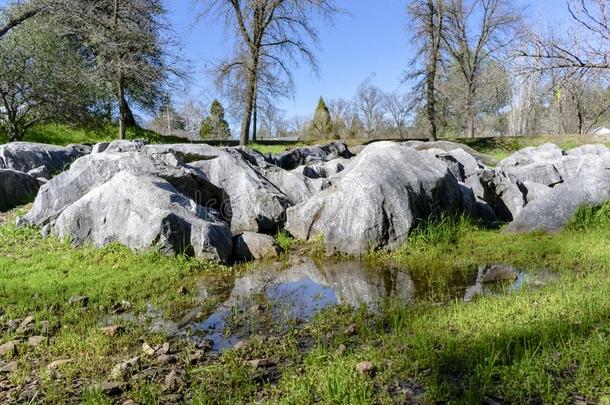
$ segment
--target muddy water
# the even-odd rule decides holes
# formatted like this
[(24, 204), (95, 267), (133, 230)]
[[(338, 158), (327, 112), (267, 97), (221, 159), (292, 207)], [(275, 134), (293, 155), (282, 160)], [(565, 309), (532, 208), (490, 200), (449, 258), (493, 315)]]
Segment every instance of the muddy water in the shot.
[[(406, 269), (395, 268), (382, 268), (359, 261), (324, 262), (318, 263), (307, 257), (292, 258), (288, 266), (277, 263), (260, 265), (246, 276), (236, 279), (227, 299), (223, 302), (205, 319), (187, 324), (182, 330), (196, 339), (204, 339), (212, 341), (214, 351), (219, 352), (255, 335), (269, 336), (285, 333), (289, 328), (301, 325), (323, 310), (341, 304), (357, 308), (362, 304), (374, 312), (385, 299), (398, 300), (406, 304), (417, 299), (426, 299), (428, 293), (424, 287), (417, 288)], [(499, 265), (493, 272), (484, 266), (474, 270), (472, 274), (455, 277), (456, 282), (448, 286), (447, 297), (469, 301), (480, 295), (501, 294), (517, 290), (528, 284), (547, 283), (553, 278), (547, 274), (529, 275), (509, 266)]]

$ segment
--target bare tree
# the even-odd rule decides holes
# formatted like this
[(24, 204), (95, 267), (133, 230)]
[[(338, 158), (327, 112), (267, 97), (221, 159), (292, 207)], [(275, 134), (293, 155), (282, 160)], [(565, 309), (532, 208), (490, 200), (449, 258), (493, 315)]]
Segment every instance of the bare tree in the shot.
[(573, 25), (567, 29), (567, 35), (559, 37), (552, 35), (542, 36), (533, 34), (528, 47), (521, 50), (520, 55), (527, 58), (532, 58), (535, 62), (532, 68), (538, 71), (552, 69), (576, 69), (581, 71), (594, 70), (610, 70), (610, 6), (607, 0), (568, 0), (568, 7)]
[(185, 130), (193, 133), (197, 133), (199, 132), (202, 120), (206, 117), (206, 107), (202, 103), (195, 99), (191, 97), (187, 97), (180, 105), (178, 111), (180, 115), (184, 120), (185, 126)]
[(383, 107), (383, 94), (380, 89), (366, 82), (364, 82), (358, 89), (354, 102), (355, 107), (361, 116), (366, 133), (370, 137), (378, 130), (382, 122), (383, 118), (382, 105)]
[(475, 138), (475, 97), (480, 85), (480, 75), (483, 65), (491, 59), (499, 57), (516, 38), (518, 24), (523, 19), (511, 0), (446, 0), (445, 24), (442, 38), (444, 44), (464, 79), (466, 101), (465, 110), (465, 135), (471, 138)]
[[(390, 117), (393, 125), (397, 129), (399, 137), (402, 139), (405, 134), (406, 126), (408, 117), (412, 109), (412, 104), (408, 95), (404, 94), (400, 94), (396, 92), (384, 94), (383, 101), (383, 105), (386, 112)], [(435, 135), (433, 139), (437, 139)]]
[[(412, 0), (407, 9), (411, 22), (412, 42), (418, 46), (416, 55), (411, 64), (415, 69), (406, 78), (424, 78), (415, 84), (414, 94), (422, 94), (422, 88), (425, 84), (425, 100), (427, 117), (429, 124), (429, 137), (431, 141), (436, 141), (438, 130), (436, 104), (436, 83), (441, 51), (441, 44), (444, 21), (444, 6), (442, 0)], [(418, 65), (424, 65), (424, 68), (417, 68)], [(415, 102), (420, 101), (415, 98)]]
[(225, 72), (238, 71), (244, 79), (243, 98), (243, 107), (240, 143), (244, 145), (248, 143), (252, 115), (261, 77), (261, 68), (267, 66), (267, 72), (273, 72), (275, 77), (281, 77), (283, 83), (292, 87), (293, 81), (291, 67), (303, 59), (317, 72), (317, 61), (310, 44), (318, 43), (318, 33), (312, 23), (314, 15), (320, 15), (325, 18), (331, 18), (336, 11), (333, 0), (197, 0), (204, 5), (199, 17), (214, 14), (224, 19), (226, 26), (234, 30), (236, 34), (237, 48), (232, 58), (220, 64)]

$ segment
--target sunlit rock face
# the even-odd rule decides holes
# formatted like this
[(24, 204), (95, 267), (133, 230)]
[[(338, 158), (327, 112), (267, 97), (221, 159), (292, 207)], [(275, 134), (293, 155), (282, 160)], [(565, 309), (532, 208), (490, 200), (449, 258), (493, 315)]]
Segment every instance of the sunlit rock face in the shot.
[(380, 247), (396, 248), (406, 241), (410, 232), (418, 219), (426, 219), (436, 215), (457, 213), (462, 211), (462, 198), (457, 180), (440, 160), (409, 147), (391, 142), (379, 142), (367, 146), (327, 189), (315, 195), (304, 203), (287, 210), (287, 230), (298, 239), (311, 240), (322, 234), (328, 253), (338, 252), (359, 255)]

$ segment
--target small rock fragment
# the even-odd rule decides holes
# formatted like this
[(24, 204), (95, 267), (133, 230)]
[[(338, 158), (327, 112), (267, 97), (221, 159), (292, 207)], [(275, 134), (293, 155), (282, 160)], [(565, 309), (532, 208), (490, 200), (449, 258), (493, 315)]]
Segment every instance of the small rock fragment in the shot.
[(170, 351), (170, 344), (167, 342), (165, 342), (156, 352), (157, 355), (165, 355), (169, 353)]
[(353, 336), (357, 334), (357, 327), (355, 324), (351, 324), (346, 328), (345, 333), (348, 336)]
[(103, 327), (99, 330), (103, 333), (110, 337), (114, 337), (114, 336), (118, 335), (124, 331), (124, 327), (116, 325), (110, 325), (112, 326)]
[(0, 345), (0, 356), (16, 355), (17, 353), (17, 348), (19, 344), (19, 341), (15, 340), (13, 340)]
[(68, 303), (71, 305), (79, 307), (87, 307), (87, 306), (89, 302), (89, 298), (90, 297), (81, 295), (82, 296), (74, 296), (69, 299)]
[(177, 357), (173, 355), (163, 354), (157, 358), (157, 362), (162, 365), (173, 364), (177, 362)]
[(47, 340), (47, 338), (43, 336), (32, 336), (28, 339), (27, 343), (29, 346), (36, 347), (43, 343)]
[(173, 369), (166, 377), (164, 381), (164, 387), (163, 385), (164, 390), (169, 392), (176, 391), (184, 384), (184, 380), (182, 378), (180, 374), (177, 370)]
[(347, 349), (347, 348), (344, 344), (340, 344), (335, 352), (339, 355), (343, 354)]
[(182, 286), (177, 290), (179, 291), (177, 291), (179, 295), (185, 295), (189, 293), (188, 289), (186, 287)]
[(11, 362), (10, 362), (1, 367), (0, 368), (0, 374), (6, 374), (14, 372), (17, 368), (17, 362), (15, 361)]
[(17, 330), (20, 324), (20, 320), (18, 319), (12, 319), (14, 320), (9, 320), (6, 324), (8, 331), (12, 332)]
[(47, 369), (51, 370), (55, 370), (59, 368), (63, 365), (72, 363), (75, 360), (71, 359), (59, 359), (52, 362), (47, 365)]
[(247, 364), (256, 369), (271, 367), (275, 365), (275, 364), (272, 360), (268, 359), (255, 359), (253, 360), (247, 361)]
[(240, 340), (234, 345), (234, 349), (236, 350), (240, 350), (248, 346), (248, 342), (244, 340)]
[(364, 361), (359, 363), (356, 365), (356, 370), (361, 374), (371, 374), (374, 372), (375, 368), (374, 364), (372, 362), (368, 361)]
[(118, 380), (122, 378), (126, 375), (132, 373), (140, 361), (140, 356), (135, 357), (130, 359), (122, 363), (116, 364), (111, 372), (110, 377), (114, 380)]
[(116, 382), (107, 381), (99, 384), (95, 384), (90, 388), (93, 390), (99, 390), (105, 395), (109, 396), (113, 396), (121, 394), (123, 390), (120, 383)]
[(128, 301), (123, 300), (119, 303), (116, 303), (111, 306), (111, 310), (116, 314), (120, 314), (125, 312), (132, 308), (132, 304)]
[(35, 322), (35, 318), (32, 316), (27, 316), (21, 323), (17, 329), (16, 333), (21, 334), (27, 334), (33, 331), (34, 330)]
[(147, 355), (151, 356), (155, 354), (156, 350), (156, 349), (152, 347), (146, 342), (144, 342), (142, 346), (142, 351)]

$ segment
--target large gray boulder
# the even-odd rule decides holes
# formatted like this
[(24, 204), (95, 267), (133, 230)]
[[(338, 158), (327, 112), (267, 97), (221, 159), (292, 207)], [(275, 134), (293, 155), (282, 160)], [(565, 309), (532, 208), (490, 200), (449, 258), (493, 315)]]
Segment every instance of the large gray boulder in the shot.
[(14, 142), (0, 146), (0, 169), (11, 169), (23, 172), (28, 172), (33, 171), (38, 176), (46, 179), (50, 179), (54, 175), (67, 169), (72, 161), (84, 155), (82, 150), (78, 146), (68, 147), (63, 147), (36, 143), (20, 142)]
[(313, 181), (302, 174), (282, 169), (274, 165), (267, 164), (258, 168), (259, 172), (269, 181), (285, 194), (289, 199), (292, 205), (298, 204), (304, 202), (317, 192), (320, 191), (315, 181)]
[(342, 157), (348, 159), (353, 156), (343, 141), (336, 141), (325, 145), (318, 145), (309, 147), (297, 148), (272, 157), (274, 164), (286, 170), (291, 170), (311, 162), (320, 161), (328, 161), (338, 157)]
[(403, 143), (408, 146), (422, 151), (431, 150), (441, 150), (447, 153), (458, 150), (462, 150), (475, 158), (480, 163), (487, 165), (493, 165), (497, 164), (497, 161), (491, 157), (478, 152), (467, 145), (461, 143), (442, 140), (440, 141), (429, 142), (415, 141), (407, 141)]
[(292, 172), (301, 174), (306, 177), (312, 179), (327, 178), (335, 175), (341, 172), (349, 165), (350, 161), (349, 159), (341, 158), (337, 158), (329, 161), (315, 161), (292, 170)]
[[(256, 160), (249, 160), (248, 155), (244, 155), (243, 151), (231, 148), (217, 148), (206, 145), (171, 145), (171, 150), (176, 152), (189, 162), (188, 166), (199, 170), (207, 176), (211, 182), (225, 191), (228, 197), (221, 210), (225, 216), (230, 216), (231, 231), (235, 234), (247, 231), (265, 233), (273, 233), (284, 224), (286, 208), (291, 205), (290, 199), (271, 182), (264, 177), (258, 169)], [(158, 150), (164, 147), (155, 145), (144, 148), (149, 152)]]
[(295, 237), (304, 240), (310, 240), (323, 235), (328, 253), (339, 252), (358, 255), (380, 247), (396, 248), (406, 241), (417, 220), (425, 220), (434, 215), (462, 211), (462, 195), (457, 181), (444, 164), (431, 156), (406, 146), (390, 142), (378, 142), (367, 146), (329, 188), (315, 195), (307, 201), (288, 210), (286, 229)]
[(533, 163), (525, 165), (509, 166), (503, 168), (502, 171), (510, 177), (516, 182), (536, 182), (551, 187), (562, 182), (563, 181), (563, 177), (552, 162), (538, 161)]
[(514, 166), (522, 166), (540, 162), (548, 162), (566, 155), (566, 152), (562, 149), (555, 145), (550, 143), (546, 143), (537, 147), (526, 147), (512, 154), (508, 157), (498, 163), (497, 168), (504, 168)]
[(610, 149), (606, 145), (600, 144), (592, 144), (588, 145), (583, 145), (572, 149), (566, 152), (568, 155), (573, 156), (602, 155), (608, 153), (610, 153)]
[(600, 170), (596, 172), (591, 172), (586, 176), (572, 179), (554, 187), (529, 203), (508, 227), (509, 232), (531, 232), (535, 231), (552, 232), (561, 230), (581, 205), (597, 205), (602, 204), (610, 200), (610, 171)]
[(220, 219), (216, 212), (200, 205), (183, 195), (169, 182), (157, 177), (121, 171), (104, 184), (93, 189), (61, 212), (52, 229), (52, 233), (62, 238), (66, 238), (76, 245), (90, 243), (99, 247), (115, 242), (123, 244), (135, 250), (144, 250), (153, 247), (166, 254), (184, 254), (216, 260), (225, 261), (229, 258), (232, 248), (232, 236), (228, 225)]
[(558, 158), (553, 161), (553, 164), (564, 180), (587, 176), (592, 172), (596, 172), (600, 170), (606, 170), (610, 169), (610, 153), (605, 153), (601, 154), (590, 154), (586, 155), (580, 154), (572, 154)]
[(283, 250), (281, 248), (272, 236), (250, 232), (245, 232), (235, 237), (234, 244), (234, 259), (238, 261), (248, 261), (269, 258), (277, 258)]
[(21, 204), (31, 201), (36, 195), (39, 188), (39, 184), (38, 180), (26, 173), (10, 169), (0, 169), (0, 212), (9, 210)]
[(526, 204), (526, 200), (521, 183), (512, 179), (501, 170), (485, 170), (478, 178), (482, 186), (484, 193), (482, 200), (488, 203), (492, 208), (498, 219), (507, 222), (511, 221), (520, 214)]
[(69, 170), (57, 176), (42, 186), (30, 212), (23, 219), (21, 223), (42, 227), (53, 222), (63, 210), (78, 200), (88, 192), (110, 180), (114, 175), (121, 171), (126, 171), (136, 174), (146, 174), (155, 176), (167, 181), (186, 196), (194, 200), (200, 205), (208, 206), (215, 209), (221, 209), (226, 198), (224, 191), (213, 185), (203, 173), (187, 166), (171, 152), (159, 153), (127, 152), (103, 152), (85, 156), (75, 161)]

